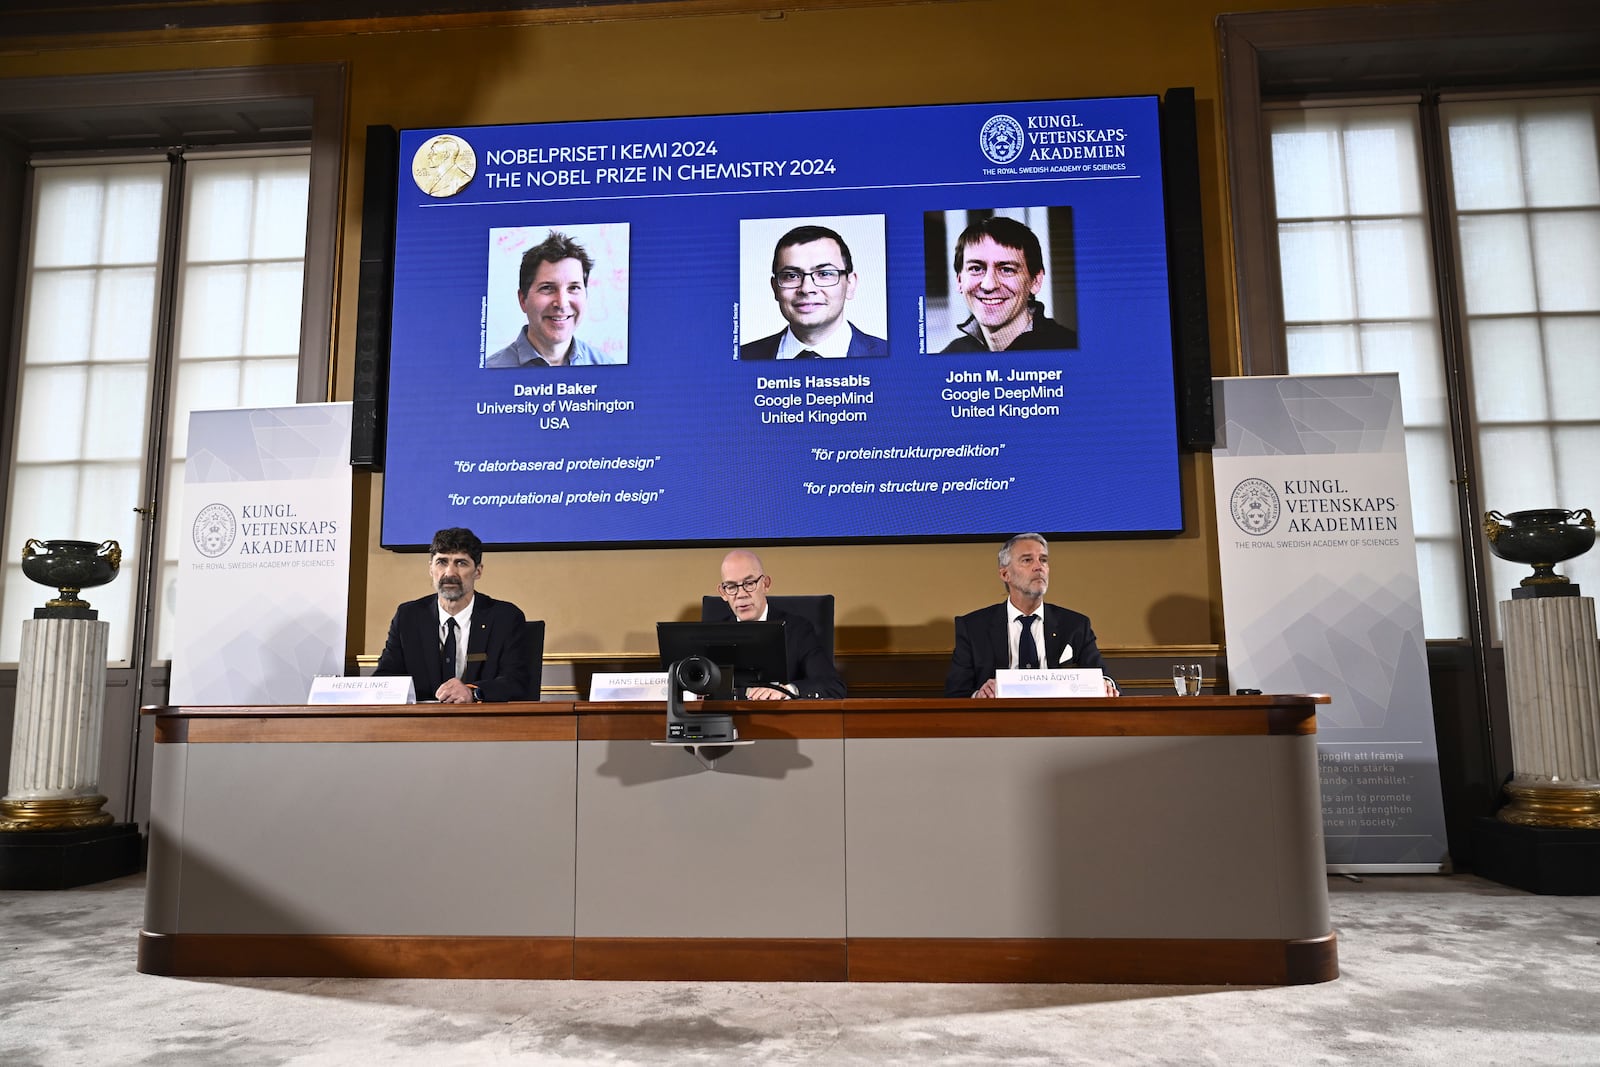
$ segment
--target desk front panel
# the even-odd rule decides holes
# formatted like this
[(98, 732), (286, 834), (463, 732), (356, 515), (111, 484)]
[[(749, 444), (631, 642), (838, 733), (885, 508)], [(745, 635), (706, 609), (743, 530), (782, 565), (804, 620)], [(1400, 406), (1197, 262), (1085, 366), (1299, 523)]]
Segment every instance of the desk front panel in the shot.
[(212, 743), (156, 746), (147, 931), (164, 933), (571, 936), (573, 912), (575, 741), (473, 743)]
[(848, 911), (851, 937), (974, 938), (1291, 939), (1324, 936), (1328, 928), (1313, 737), (1116, 737), (954, 738), (849, 740), (846, 745)]
[(578, 742), (578, 831), (576, 929), (579, 938), (843, 938), (845, 934), (844, 752), (842, 739), (775, 737), (731, 749), (709, 769), (680, 746), (657, 746), (639, 739)]

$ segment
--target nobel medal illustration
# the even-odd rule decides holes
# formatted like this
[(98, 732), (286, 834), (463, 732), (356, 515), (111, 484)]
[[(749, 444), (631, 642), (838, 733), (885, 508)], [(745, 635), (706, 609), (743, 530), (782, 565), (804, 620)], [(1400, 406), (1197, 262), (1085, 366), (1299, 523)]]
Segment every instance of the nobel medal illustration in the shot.
[(412, 160), (412, 172), (415, 183), (422, 192), (431, 197), (446, 198), (454, 195), (467, 185), (475, 175), (477, 162), (475, 152), (467, 142), (455, 135), (441, 134), (433, 137), (420, 146)]

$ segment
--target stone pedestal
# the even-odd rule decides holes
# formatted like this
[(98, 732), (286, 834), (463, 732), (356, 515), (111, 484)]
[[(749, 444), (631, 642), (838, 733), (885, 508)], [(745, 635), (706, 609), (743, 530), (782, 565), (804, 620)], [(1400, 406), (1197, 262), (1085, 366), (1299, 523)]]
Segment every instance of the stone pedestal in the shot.
[(97, 791), (104, 707), (105, 669), (109, 622), (68, 618), (39, 618), (23, 621), (8, 791), (0, 802), (0, 831), (77, 830), (111, 825), (113, 816), (100, 810), (107, 799)]
[(109, 623), (85, 618), (51, 617), (23, 621), (8, 792), (0, 801), (0, 889), (63, 889), (133, 874), (143, 865), (143, 839), (136, 824), (113, 824), (113, 815), (100, 810), (107, 800), (98, 790)]
[(1558, 596), (1501, 601), (1514, 775), (1506, 788), (1511, 801), (1499, 813), (1500, 820), (1526, 826), (1600, 830), (1600, 646), (1597, 642), (1595, 602), (1591, 597)]

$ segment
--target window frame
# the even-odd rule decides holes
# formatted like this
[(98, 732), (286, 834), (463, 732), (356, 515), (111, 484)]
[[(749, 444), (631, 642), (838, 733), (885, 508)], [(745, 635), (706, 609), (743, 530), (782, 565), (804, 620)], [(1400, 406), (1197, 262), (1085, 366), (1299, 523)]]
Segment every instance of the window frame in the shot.
[[(92, 116), (157, 113), (166, 108), (191, 108), (198, 104), (244, 107), (286, 101), (309, 103), (311, 129), (306, 262), (303, 282), (298, 402), (322, 402), (332, 397), (332, 348), (335, 335), (334, 308), (345, 119), (346, 72), (343, 63), (168, 72), (11, 79), (0, 79), (0, 129), (9, 131)], [(24, 144), (0, 135), (0, 249), (16, 249), (16, 255), (0, 255), (0, 292), (12, 295), (0, 301), (0, 337), (6, 338), (7, 352), (0, 369), (7, 399), (0, 413), (0, 469), (9, 470), (13, 459), (21, 336), (19, 282), (28, 257), (26, 215), (31, 198), (30, 157), (47, 153), (46, 143)], [(4, 522), (10, 501), (0, 501), (0, 527)], [(215, 146), (221, 150), (244, 145), (236, 141)], [(74, 153), (88, 158), (91, 149)]]
[[(13, 298), (0, 301), (0, 336), (7, 338), (7, 354), (0, 367), (7, 398), (0, 412), (0, 470), (10, 471), (15, 456), (22, 335), (21, 284), (30, 253), (28, 239), (34, 157), (55, 162), (67, 157), (105, 161), (151, 156), (177, 147), (205, 157), (291, 144), (309, 152), (306, 256), (302, 283), (297, 402), (321, 402), (332, 398), (335, 287), (339, 245), (340, 179), (344, 153), (346, 72), (343, 63), (0, 80), (0, 130), (14, 135), (0, 138), (0, 249), (15, 248), (15, 256), (0, 255), (0, 293), (9, 292)], [(63, 150), (55, 139), (64, 128), (141, 124), (140, 128), (161, 130), (166, 114), (210, 107), (250, 125), (249, 112), (284, 106), (309, 114), (309, 138), (299, 131), (291, 137), (209, 136), (194, 145), (144, 145), (109, 150), (95, 147), (91, 138)], [(155, 589), (143, 588), (137, 598), (144, 608), (133, 621), (132, 656), (142, 678), (151, 667), (149, 600)], [(137, 559), (159, 550), (160, 515), (148, 515)], [(151, 471), (149, 507), (164, 508), (169, 504), (164, 470)], [(160, 321), (157, 358), (169, 359), (172, 323)], [(166, 419), (166, 396), (158, 393), (152, 400), (152, 426)], [(10, 500), (0, 501), (0, 530), (9, 519)], [(33, 143), (18, 143), (18, 131), (36, 130)], [(168, 268), (179, 236), (168, 233)]]

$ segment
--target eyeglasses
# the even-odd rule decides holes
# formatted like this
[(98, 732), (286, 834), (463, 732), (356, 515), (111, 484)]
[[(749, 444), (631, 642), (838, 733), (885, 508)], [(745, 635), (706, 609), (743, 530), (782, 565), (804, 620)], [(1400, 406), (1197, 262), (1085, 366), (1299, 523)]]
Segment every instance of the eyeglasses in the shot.
[(837, 286), (845, 273), (842, 269), (831, 267), (822, 267), (812, 271), (803, 271), (793, 268), (784, 268), (775, 272), (773, 276), (778, 286), (784, 289), (798, 288), (808, 276), (817, 286), (826, 288)]
[(747, 593), (754, 592), (766, 575), (758, 575), (739, 582), (728, 581), (720, 583), (718, 587), (723, 596), (732, 597), (742, 590)]

